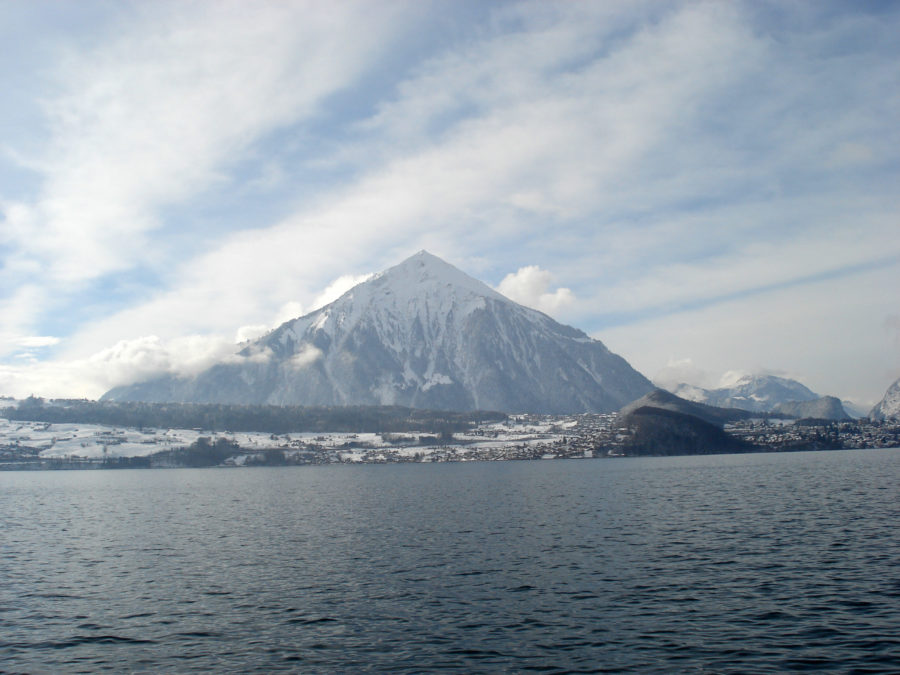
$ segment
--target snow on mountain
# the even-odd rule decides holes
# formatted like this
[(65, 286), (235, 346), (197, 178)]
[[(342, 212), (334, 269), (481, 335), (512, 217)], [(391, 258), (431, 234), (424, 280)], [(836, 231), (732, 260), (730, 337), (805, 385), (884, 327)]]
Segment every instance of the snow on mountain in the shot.
[(676, 395), (682, 399), (699, 403), (703, 403), (708, 400), (710, 392), (711, 391), (697, 386), (685, 383), (681, 383), (676, 387), (672, 393)]
[(887, 390), (883, 398), (872, 410), (869, 414), (869, 418), (876, 421), (883, 421), (887, 419), (894, 420), (900, 420), (900, 379), (898, 379)]
[(729, 386), (708, 390), (686, 384), (679, 385), (673, 393), (686, 399), (719, 407), (736, 408), (756, 412), (770, 412), (779, 404), (797, 401), (811, 401), (819, 398), (818, 394), (814, 393), (801, 383), (794, 380), (771, 375), (744, 375)]
[(399, 405), (432, 409), (559, 413), (612, 411), (654, 389), (650, 382), (602, 344), (578, 330), (560, 324), (544, 314), (518, 304), (424, 250), (396, 266), (355, 287), (329, 305), (284, 324), (250, 344), (229, 359), (192, 378), (167, 377), (110, 390), (104, 399), (124, 400), (321, 405)]
[(844, 409), (840, 400), (832, 396), (825, 396), (811, 401), (792, 401), (780, 403), (774, 407), (773, 412), (799, 418), (810, 418), (832, 420), (847, 420), (851, 418)]

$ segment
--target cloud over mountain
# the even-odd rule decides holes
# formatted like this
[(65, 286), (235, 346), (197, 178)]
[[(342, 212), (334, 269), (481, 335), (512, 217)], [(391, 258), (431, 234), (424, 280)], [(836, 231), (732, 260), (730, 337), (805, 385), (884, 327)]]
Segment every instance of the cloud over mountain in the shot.
[(517, 272), (508, 274), (500, 283), (497, 288), (500, 293), (517, 302), (524, 305), (552, 315), (572, 304), (576, 298), (569, 288), (557, 288), (554, 292), (549, 290), (553, 279), (552, 274), (535, 265), (520, 268)]

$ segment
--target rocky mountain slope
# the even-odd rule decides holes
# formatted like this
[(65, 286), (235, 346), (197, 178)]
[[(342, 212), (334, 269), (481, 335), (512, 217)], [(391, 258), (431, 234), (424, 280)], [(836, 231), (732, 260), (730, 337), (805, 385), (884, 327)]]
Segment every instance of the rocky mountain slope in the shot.
[(883, 398), (872, 410), (869, 414), (869, 418), (876, 421), (893, 420), (900, 420), (900, 379), (898, 379), (887, 390)]
[(446, 410), (488, 410), (547, 413), (610, 412), (654, 389), (648, 380), (599, 342), (579, 330), (560, 324), (540, 312), (521, 306), (424, 250), (396, 266), (351, 289), (335, 302), (283, 325), (250, 344), (229, 359), (193, 377), (167, 377), (113, 389), (103, 397), (110, 400), (296, 405), (393, 405)]

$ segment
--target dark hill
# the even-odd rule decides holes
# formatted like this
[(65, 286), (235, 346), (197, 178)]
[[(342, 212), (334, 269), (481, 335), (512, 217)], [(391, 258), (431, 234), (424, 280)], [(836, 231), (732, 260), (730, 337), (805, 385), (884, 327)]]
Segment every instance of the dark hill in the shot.
[(741, 452), (746, 452), (755, 449), (751, 445), (730, 436), (716, 425), (698, 417), (671, 410), (647, 406), (642, 406), (632, 410), (620, 419), (620, 427), (631, 435), (622, 446), (622, 453), (629, 456), (659, 456), (709, 454)]
[(656, 389), (623, 407), (619, 412), (620, 417), (624, 417), (637, 410), (644, 407), (670, 411), (694, 417), (720, 427), (729, 422), (758, 417), (760, 413), (753, 413), (748, 411), (732, 408), (721, 408), (700, 403), (689, 401), (662, 389)]

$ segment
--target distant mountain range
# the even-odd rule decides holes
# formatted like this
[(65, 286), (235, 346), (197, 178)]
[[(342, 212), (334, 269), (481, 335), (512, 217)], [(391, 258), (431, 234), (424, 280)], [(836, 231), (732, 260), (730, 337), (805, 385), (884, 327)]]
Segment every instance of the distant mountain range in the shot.
[(740, 409), (757, 412), (767, 412), (773, 410), (776, 405), (792, 401), (807, 401), (817, 399), (818, 395), (796, 380), (770, 375), (745, 375), (729, 386), (712, 389), (704, 389), (684, 384), (679, 385), (673, 392), (680, 397), (714, 406)]
[(794, 417), (814, 417), (822, 419), (850, 419), (841, 401), (831, 396), (820, 396), (796, 380), (770, 375), (747, 375), (738, 379), (733, 385), (714, 389), (705, 389), (686, 384), (680, 384), (672, 392), (685, 399), (722, 408), (734, 408), (754, 412), (783, 414)]
[(847, 420), (851, 418), (844, 409), (840, 400), (832, 396), (826, 396), (810, 401), (791, 401), (780, 403), (774, 407), (773, 412), (790, 417), (835, 420)]
[(653, 390), (652, 384), (623, 359), (581, 331), (558, 323), (544, 314), (514, 302), (433, 255), (423, 251), (354, 288), (329, 305), (285, 324), (242, 348), (230, 358), (193, 377), (168, 376), (113, 389), (104, 395), (104, 400), (131, 401), (298, 405), (396, 405), (439, 410), (486, 410), (545, 413), (611, 412)]

